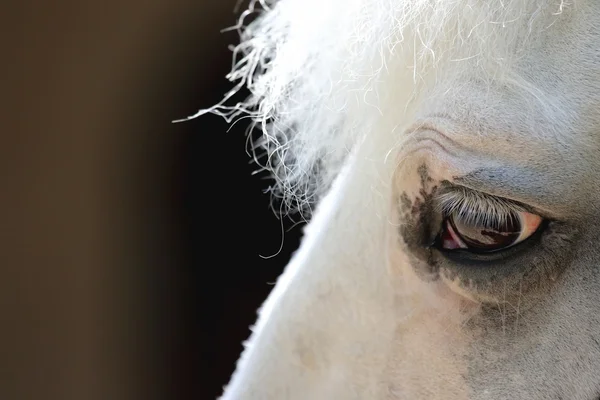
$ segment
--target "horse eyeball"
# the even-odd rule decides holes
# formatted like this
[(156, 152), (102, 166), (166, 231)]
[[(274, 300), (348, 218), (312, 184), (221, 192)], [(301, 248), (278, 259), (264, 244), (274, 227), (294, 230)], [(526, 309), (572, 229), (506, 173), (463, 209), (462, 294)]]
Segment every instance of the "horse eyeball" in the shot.
[(464, 249), (485, 252), (489, 252), (501, 250), (517, 244), (531, 237), (537, 230), (542, 222), (542, 218), (538, 215), (522, 211), (518, 211), (511, 214), (501, 219), (477, 223), (465, 219), (456, 214), (452, 214), (445, 219), (443, 225), (442, 238), (442, 248), (447, 250), (460, 249)]

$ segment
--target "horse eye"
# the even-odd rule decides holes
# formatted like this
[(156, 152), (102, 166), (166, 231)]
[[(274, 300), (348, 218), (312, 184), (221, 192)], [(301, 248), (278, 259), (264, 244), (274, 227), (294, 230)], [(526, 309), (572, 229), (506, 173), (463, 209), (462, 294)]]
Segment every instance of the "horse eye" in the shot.
[(464, 249), (482, 252), (489, 252), (501, 250), (517, 244), (532, 236), (540, 226), (542, 222), (542, 218), (535, 214), (522, 211), (512, 213), (501, 220), (497, 220), (492, 222), (480, 223), (469, 222), (468, 219), (463, 218), (455, 213), (451, 214), (444, 220), (442, 229), (441, 238), (442, 248), (447, 250), (460, 249)]

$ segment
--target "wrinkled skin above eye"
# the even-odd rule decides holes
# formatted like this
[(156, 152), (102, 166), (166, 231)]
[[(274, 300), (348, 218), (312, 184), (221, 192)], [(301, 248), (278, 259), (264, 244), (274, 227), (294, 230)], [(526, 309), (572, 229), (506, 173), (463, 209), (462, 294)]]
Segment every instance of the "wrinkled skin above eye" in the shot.
[(542, 218), (538, 215), (522, 211), (512, 213), (501, 219), (498, 218), (494, 221), (479, 222), (470, 220), (459, 214), (453, 213), (444, 220), (441, 234), (442, 248), (447, 250), (458, 249), (465, 249), (483, 252), (488, 252), (501, 250), (517, 244), (529, 238), (535, 233), (542, 223)]

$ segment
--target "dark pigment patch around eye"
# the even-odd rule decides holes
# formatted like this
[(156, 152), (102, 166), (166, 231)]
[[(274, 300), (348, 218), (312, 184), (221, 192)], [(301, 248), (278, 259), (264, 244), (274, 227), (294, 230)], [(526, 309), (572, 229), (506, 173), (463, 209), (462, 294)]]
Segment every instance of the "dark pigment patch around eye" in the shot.
[(421, 278), (428, 280), (435, 280), (439, 278), (439, 266), (434, 257), (432, 246), (438, 233), (437, 228), (441, 220), (437, 219), (434, 201), (438, 188), (434, 181), (429, 175), (427, 166), (423, 164), (418, 168), (417, 172), (420, 178), (420, 185), (419, 194), (412, 200), (405, 191), (399, 196), (398, 207), (400, 221), (399, 234), (409, 251), (408, 256), (414, 259), (415, 269)]
[[(428, 282), (438, 281), (443, 274), (445, 279), (458, 282), (459, 286), (471, 293), (482, 295), (480, 299), (486, 306), (482, 310), (481, 316), (487, 324), (503, 326), (517, 315), (509, 310), (502, 304), (519, 304), (519, 312), (522, 316), (531, 308), (547, 297), (564, 270), (571, 264), (580, 232), (571, 223), (556, 221), (547, 221), (531, 238), (516, 246), (512, 246), (505, 251), (480, 254), (469, 251), (440, 252), (439, 246), (440, 232), (445, 218), (440, 209), (440, 199), (446, 192), (455, 190), (457, 181), (462, 177), (454, 177), (452, 181), (431, 179), (426, 165), (421, 165), (416, 171), (419, 177), (419, 191), (402, 192), (396, 197), (399, 223), (398, 234), (399, 246), (403, 247), (413, 270), (421, 280)], [(503, 319), (497, 319), (498, 315), (502, 315)]]

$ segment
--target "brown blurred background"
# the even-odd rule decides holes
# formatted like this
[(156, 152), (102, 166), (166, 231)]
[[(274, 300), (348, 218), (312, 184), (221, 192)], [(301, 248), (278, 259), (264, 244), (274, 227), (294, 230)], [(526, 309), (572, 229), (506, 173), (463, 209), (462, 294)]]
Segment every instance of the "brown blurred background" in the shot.
[[(6, 0), (0, 17), (1, 81), (0, 211), (0, 400), (43, 399), (215, 399), (232, 372), (258, 308), (297, 245), (301, 227), (286, 233), (282, 254), (266, 260), (259, 256), (276, 254), (281, 242), (281, 225), (269, 208), (270, 197), (262, 192), (270, 182), (250, 173), (255, 169), (245, 151), (244, 123), (240, 123), (227, 133), (227, 123), (211, 115), (182, 124), (169, 122), (216, 103), (232, 85), (223, 78), (231, 66), (231, 53), (226, 46), (237, 43), (237, 32), (221, 33), (221, 29), (233, 25), (240, 13), (233, 13), (238, 0), (178, 0), (30, 1)], [(292, 221), (284, 220), (284, 229), (292, 227)]]

